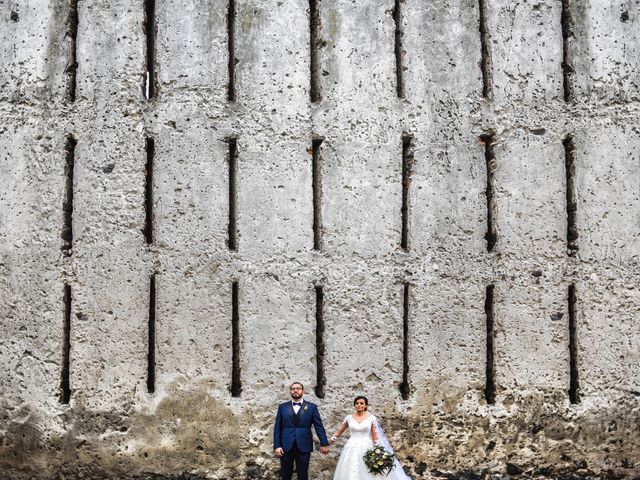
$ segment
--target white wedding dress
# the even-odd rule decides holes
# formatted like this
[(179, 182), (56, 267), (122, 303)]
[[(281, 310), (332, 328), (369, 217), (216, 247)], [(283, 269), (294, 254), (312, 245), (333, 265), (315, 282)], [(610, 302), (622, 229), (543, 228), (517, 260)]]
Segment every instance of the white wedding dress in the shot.
[(383, 440), (380, 436), (384, 437), (384, 441), (378, 443), (392, 452), (391, 448), (374, 415), (371, 414), (361, 422), (358, 422), (349, 414), (343, 422), (347, 424), (350, 431), (350, 438), (346, 443), (342, 450), (334, 473), (333, 480), (411, 480), (405, 473), (396, 459), (395, 466), (387, 476), (381, 475), (374, 475), (370, 473), (363, 459), (365, 452), (374, 446), (371, 434), (371, 426), (375, 422), (379, 436), (379, 440)]

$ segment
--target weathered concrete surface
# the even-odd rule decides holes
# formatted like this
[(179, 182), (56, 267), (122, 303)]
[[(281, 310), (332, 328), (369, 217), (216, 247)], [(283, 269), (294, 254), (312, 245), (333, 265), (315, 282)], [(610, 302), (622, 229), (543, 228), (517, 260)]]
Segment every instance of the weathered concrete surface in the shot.
[[(329, 430), (349, 411), (353, 395), (366, 392), (410, 473), (419, 478), (434, 470), (635, 477), (640, 474), (640, 302), (638, 266), (640, 247), (640, 117), (638, 109), (640, 5), (637, 1), (570, 1), (574, 29), (568, 40), (575, 101), (563, 102), (561, 2), (485, 0), (493, 83), (491, 100), (483, 99), (478, 4), (475, 0), (402, 1), (406, 99), (396, 98), (393, 1), (320, 0), (321, 103), (310, 104), (308, 1), (236, 0), (237, 103), (226, 102), (227, 60), (226, 4), (225, 0), (157, 2), (158, 98), (149, 102), (141, 95), (145, 69), (144, 4), (137, 0), (79, 2), (77, 101), (66, 101), (70, 40), (66, 32), (68, 4), (63, 1), (11, 0), (0, 3), (0, 238), (0, 469), (2, 478), (275, 478), (278, 465), (270, 450), (273, 412), (292, 378), (316, 385), (314, 284), (325, 285), (326, 398), (317, 401)], [(74, 243), (71, 257), (61, 255), (65, 137), (77, 138), (74, 192)], [(575, 137), (578, 256), (567, 256), (564, 152), (562, 141), (568, 133)], [(323, 253), (313, 252), (310, 139), (322, 136)], [(414, 135), (409, 254), (400, 249), (402, 132)], [(494, 131), (497, 244), (493, 253), (486, 253), (486, 169), (481, 134)], [(238, 136), (238, 253), (227, 250), (228, 178), (226, 137)], [(485, 403), (485, 287), (495, 284), (495, 406)], [(567, 287), (576, 283), (580, 404), (570, 404)], [(144, 237), (144, 137), (155, 137), (154, 244), (147, 247)], [(231, 398), (231, 281), (239, 281), (242, 397)], [(59, 403), (63, 339), (63, 283), (73, 287), (69, 406)], [(156, 393), (146, 393), (149, 275), (156, 271)], [(402, 283), (410, 281), (409, 400), (402, 400)], [(329, 480), (339, 449), (326, 458), (314, 457), (312, 478)]]

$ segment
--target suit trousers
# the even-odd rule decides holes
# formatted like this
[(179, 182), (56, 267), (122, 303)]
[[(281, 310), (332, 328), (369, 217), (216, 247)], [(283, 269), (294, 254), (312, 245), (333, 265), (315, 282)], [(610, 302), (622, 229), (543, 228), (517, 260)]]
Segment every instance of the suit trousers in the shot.
[(294, 442), (292, 450), (284, 453), (280, 460), (281, 462), (281, 471), (280, 480), (292, 480), (293, 468), (295, 462), (298, 480), (308, 480), (308, 471), (311, 453), (312, 452), (300, 452)]

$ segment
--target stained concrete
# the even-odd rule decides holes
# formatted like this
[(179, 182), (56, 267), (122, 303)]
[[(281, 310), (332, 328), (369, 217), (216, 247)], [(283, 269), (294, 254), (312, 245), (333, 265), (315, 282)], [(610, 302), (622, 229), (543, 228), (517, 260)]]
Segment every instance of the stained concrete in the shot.
[[(562, 6), (560, 1), (484, 0), (491, 78), (490, 98), (483, 98), (479, 9), (476, 0), (402, 1), (404, 99), (396, 98), (393, 2), (321, 0), (319, 37), (320, 103), (309, 102), (309, 2), (236, 0), (236, 103), (227, 102), (227, 2), (220, 0), (156, 2), (158, 96), (149, 102), (143, 95), (145, 64), (144, 2), (131, 0), (78, 2), (76, 102), (67, 101), (71, 41), (67, 1), (12, 0), (0, 4), (0, 179), (0, 299), (0, 468), (3, 478), (275, 478), (278, 467), (271, 445), (273, 415), (292, 379), (303, 381), (331, 431), (350, 409), (353, 395), (365, 393), (387, 429), (402, 461), (415, 479), (452, 471), (450, 478), (476, 478), (483, 472), (506, 475), (630, 477), (640, 475), (640, 408), (638, 255), (640, 241), (638, 71), (640, 4), (630, 0), (569, 2), (572, 20), (567, 42), (573, 100), (564, 101)], [(568, 256), (563, 139), (571, 133), (576, 146), (578, 255)], [(65, 142), (70, 133), (77, 139), (74, 178), (73, 251), (62, 255)], [(485, 286), (495, 284), (495, 405), (485, 402)], [(311, 167), (311, 141), (321, 136), (323, 251), (313, 251)], [(494, 133), (497, 246), (487, 253), (486, 162), (480, 135)], [(229, 136), (238, 138), (238, 252), (227, 249)], [(569, 333), (567, 289), (576, 284), (580, 404), (569, 403)], [(326, 397), (316, 399), (315, 285), (324, 285)], [(413, 134), (408, 253), (401, 250), (402, 132)], [(231, 282), (239, 282), (241, 397), (231, 397)], [(71, 285), (70, 405), (60, 404), (65, 283)], [(155, 138), (153, 245), (145, 243), (145, 137)], [(147, 393), (149, 276), (156, 272), (156, 392)], [(401, 399), (403, 283), (410, 282), (409, 399)], [(312, 478), (330, 479), (339, 449), (327, 457), (313, 456)]]

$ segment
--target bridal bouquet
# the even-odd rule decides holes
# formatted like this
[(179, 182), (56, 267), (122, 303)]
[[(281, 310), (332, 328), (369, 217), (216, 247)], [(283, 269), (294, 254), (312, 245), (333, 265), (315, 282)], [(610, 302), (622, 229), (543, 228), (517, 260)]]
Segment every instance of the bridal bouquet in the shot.
[(382, 447), (377, 446), (366, 451), (363, 457), (365, 465), (366, 465), (370, 473), (374, 474), (383, 474), (388, 475), (390, 471), (394, 468), (394, 463), (395, 455)]

